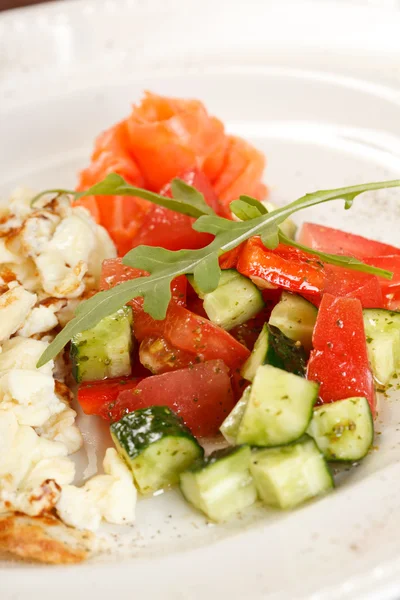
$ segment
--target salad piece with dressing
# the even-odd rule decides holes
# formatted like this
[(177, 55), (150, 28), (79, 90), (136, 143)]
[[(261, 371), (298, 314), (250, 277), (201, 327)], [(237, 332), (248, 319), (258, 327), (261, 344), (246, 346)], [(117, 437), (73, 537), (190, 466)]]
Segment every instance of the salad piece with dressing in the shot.
[[(261, 153), (244, 140), (227, 134), (221, 121), (209, 115), (200, 101), (161, 97), (148, 92), (129, 117), (102, 133), (96, 141), (90, 165), (80, 173), (76, 192), (62, 189), (14, 195), (0, 223), (1, 326), (0, 383), (0, 547), (26, 558), (57, 563), (81, 561), (100, 549), (95, 533), (102, 523), (133, 524), (137, 497), (179, 485), (184, 499), (213, 522), (224, 522), (256, 503), (272, 509), (291, 509), (334, 488), (331, 463), (359, 461), (367, 456), (374, 440), (374, 421), (378, 413), (376, 390), (388, 385), (400, 366), (400, 248), (318, 224), (305, 223), (298, 233), (291, 217), (300, 210), (334, 200), (344, 200), (347, 209), (362, 192), (400, 186), (400, 180), (372, 183), (310, 193), (280, 208), (269, 203), (262, 179), (265, 161)], [(114, 446), (106, 449), (103, 471), (79, 486), (73, 485), (75, 466), (69, 457), (83, 445), (68, 385), (75, 379), (78, 402), (85, 414), (107, 421)], [(226, 440), (225, 448), (208, 453), (210, 438)], [(48, 517), (61, 534), (50, 535)], [(39, 551), (44, 539), (50, 551)]]

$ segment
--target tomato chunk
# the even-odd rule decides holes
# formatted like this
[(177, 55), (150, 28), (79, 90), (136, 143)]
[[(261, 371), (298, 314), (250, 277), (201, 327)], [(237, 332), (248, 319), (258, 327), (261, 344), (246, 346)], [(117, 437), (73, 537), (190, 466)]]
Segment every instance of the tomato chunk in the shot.
[[(359, 300), (364, 308), (382, 308), (384, 304), (381, 287), (376, 276), (327, 264), (325, 266), (326, 276), (326, 280), (323, 292), (332, 294), (333, 296), (355, 298)], [(316, 306), (320, 305), (322, 296), (304, 294), (305, 297)]]
[(78, 389), (77, 399), (84, 413), (90, 415), (97, 415), (107, 420), (110, 420), (110, 411), (113, 407), (115, 402), (122, 391), (131, 390), (135, 389), (143, 378), (118, 378), (101, 381), (87, 382), (81, 384)]
[[(195, 219), (154, 204), (150, 209), (143, 221), (141, 229), (132, 241), (132, 248), (140, 245), (157, 246), (171, 250), (190, 249), (197, 249), (208, 245), (213, 239), (212, 235), (195, 231), (192, 227)], [(179, 177), (203, 193), (206, 202), (218, 213), (220, 212), (220, 205), (217, 197), (207, 178), (197, 169), (190, 169)], [(170, 183), (162, 189), (160, 193), (168, 197), (172, 196)]]
[[(117, 258), (115, 259), (107, 259), (103, 261), (100, 285), (100, 290), (106, 290), (111, 288), (120, 283), (141, 277), (148, 276), (149, 272), (122, 264), (122, 258)], [(187, 280), (185, 276), (177, 276), (172, 282), (171, 287), (172, 301), (180, 305), (185, 306), (186, 302)], [(132, 303), (142, 303), (140, 299), (134, 299)]]
[(324, 265), (318, 260), (295, 248), (281, 244), (273, 251), (267, 249), (262, 243), (260, 237), (253, 237), (248, 240), (241, 251), (237, 264), (237, 270), (251, 279), (260, 287), (276, 286), (297, 293), (320, 294), (324, 288), (325, 282), (325, 276)]
[(136, 388), (130, 391), (123, 391), (119, 396), (112, 411), (112, 420), (118, 420), (126, 413), (140, 408), (144, 408), (154, 405), (166, 405), (181, 416), (194, 435), (201, 437), (213, 436), (218, 434), (220, 425), (235, 405), (228, 369), (222, 360), (214, 360), (188, 368), (149, 377), (138, 384)]
[(323, 402), (327, 403), (355, 396), (362, 396), (366, 397), (370, 405), (373, 415), (375, 415), (376, 405), (373, 378), (369, 365), (361, 304), (359, 300), (350, 298), (336, 297), (329, 294), (325, 294), (320, 305), (313, 335), (313, 349), (311, 353), (307, 371), (307, 378), (320, 383), (320, 397)]
[(208, 361), (215, 359), (222, 359), (229, 368), (234, 371), (240, 367), (250, 354), (249, 350), (246, 348), (231, 335), (227, 332), (204, 318), (191, 312), (183, 307), (171, 304), (165, 322), (164, 334), (173, 346), (195, 354), (202, 360)]
[(393, 246), (357, 235), (338, 230), (333, 228), (311, 223), (304, 223), (299, 234), (299, 242), (313, 249), (333, 254), (341, 254), (356, 257), (360, 259), (374, 256), (400, 254), (400, 249)]
[(219, 258), (219, 264), (221, 269), (232, 269), (236, 268), (239, 257), (244, 245), (244, 242), (231, 250), (223, 254)]
[[(143, 300), (139, 298), (134, 299), (129, 303), (132, 307), (134, 315), (134, 321), (133, 328), (135, 336), (140, 342), (147, 338), (152, 336), (165, 338), (175, 348), (194, 354), (202, 361), (220, 358), (233, 370), (239, 368), (249, 355), (249, 351), (228, 333), (208, 320), (189, 311), (182, 305), (186, 299), (187, 278), (181, 275), (172, 282), (172, 297), (165, 320), (156, 320), (143, 311)], [(141, 276), (146, 272), (122, 265), (121, 259), (110, 259), (103, 262), (102, 281), (102, 289), (107, 289), (123, 281)]]

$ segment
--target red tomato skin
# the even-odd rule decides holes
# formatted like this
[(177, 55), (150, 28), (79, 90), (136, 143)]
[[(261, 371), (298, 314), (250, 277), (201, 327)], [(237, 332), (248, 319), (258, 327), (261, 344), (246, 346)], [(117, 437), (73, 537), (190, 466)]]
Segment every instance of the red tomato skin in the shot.
[(143, 222), (141, 229), (131, 242), (131, 249), (141, 245), (162, 247), (174, 251), (184, 249), (198, 249), (210, 244), (213, 238), (210, 234), (196, 232), (192, 227), (195, 219), (175, 212), (160, 206), (153, 206), (147, 214)]
[[(103, 260), (100, 284), (100, 290), (106, 290), (111, 288), (120, 283), (141, 277), (150, 275), (147, 271), (124, 265), (121, 258)], [(188, 283), (186, 277), (182, 275), (175, 278), (172, 282), (171, 287), (172, 301), (179, 305), (186, 306), (186, 301), (187, 287)], [(142, 304), (141, 299), (137, 298), (130, 302)]]
[(196, 354), (202, 360), (209, 361), (215, 359), (222, 359), (232, 372), (240, 368), (251, 352), (246, 348), (227, 332), (209, 321), (209, 320), (197, 315), (182, 307), (171, 304), (168, 310), (167, 317), (165, 321), (164, 335), (172, 345), (182, 350)]
[(196, 437), (210, 437), (218, 434), (220, 425), (235, 405), (233, 396), (228, 368), (220, 359), (199, 364), (187, 369), (182, 369), (160, 375), (151, 376), (142, 381), (134, 390), (121, 392), (112, 411), (112, 420), (118, 420), (125, 414), (134, 410), (155, 405), (166, 405), (182, 417), (185, 423)]
[(302, 244), (317, 250), (333, 254), (341, 254), (356, 257), (360, 259), (368, 257), (400, 254), (400, 249), (393, 246), (357, 235), (341, 231), (333, 228), (311, 223), (304, 223), (300, 232), (298, 241)]
[(255, 280), (259, 284), (263, 281), (283, 289), (296, 293), (320, 294), (325, 284), (325, 273), (323, 264), (312, 257), (294, 248), (281, 244), (273, 251), (266, 249), (259, 237), (253, 237), (248, 240), (241, 251), (237, 264), (237, 270), (244, 275)]
[(383, 296), (383, 307), (389, 310), (400, 311), (400, 254), (396, 255), (391, 255), (370, 257), (363, 259), (366, 263), (389, 271), (393, 273), (393, 278), (390, 280), (378, 277), (378, 279)]
[[(327, 264), (325, 265), (326, 277), (326, 282), (324, 288), (324, 293), (328, 293), (338, 297), (344, 297), (355, 298), (359, 300), (364, 308), (383, 308), (383, 298), (381, 288), (377, 277), (370, 274), (342, 268)], [(319, 306), (322, 296), (316, 302), (316, 306)]]
[(378, 280), (383, 293), (387, 293), (390, 289), (394, 288), (396, 289), (400, 287), (400, 254), (396, 255), (392, 255), (369, 257), (365, 258), (364, 262), (370, 265), (392, 272), (393, 276), (391, 280), (380, 277), (378, 277)]
[[(209, 234), (197, 232), (192, 227), (195, 219), (160, 206), (153, 205), (147, 214), (140, 230), (132, 242), (132, 248), (140, 245), (157, 246), (176, 251), (182, 249), (196, 249), (201, 248), (211, 243), (213, 236)], [(182, 174), (180, 178), (203, 194), (208, 205), (218, 214), (222, 211), (217, 197), (209, 181), (198, 169), (192, 169)], [(171, 185), (167, 184), (160, 192), (163, 196), (172, 197)]]
[(356, 396), (366, 396), (374, 416), (376, 411), (376, 402), (373, 378), (369, 365), (361, 304), (359, 300), (351, 298), (335, 297), (330, 294), (324, 294), (319, 309), (316, 323), (313, 334), (313, 345), (307, 370), (307, 378), (320, 383), (319, 395), (323, 403), (328, 403)]
[(243, 243), (229, 251), (223, 254), (219, 258), (219, 262), (220, 268), (224, 270), (227, 269), (232, 269), (236, 268), (239, 257), (242, 249), (243, 249), (244, 243)]
[[(214, 190), (209, 180), (201, 170), (195, 168), (183, 173), (183, 174), (178, 177), (196, 189), (203, 194), (205, 200), (209, 206), (213, 209), (215, 213), (222, 216), (223, 209), (217, 195)], [(166, 195), (170, 195), (170, 184), (165, 188)]]
[(134, 390), (142, 378), (137, 377), (135, 378), (119, 378), (100, 381), (86, 382), (81, 384), (78, 389), (77, 399), (84, 413), (88, 415), (97, 415), (109, 421), (110, 412), (121, 391)]

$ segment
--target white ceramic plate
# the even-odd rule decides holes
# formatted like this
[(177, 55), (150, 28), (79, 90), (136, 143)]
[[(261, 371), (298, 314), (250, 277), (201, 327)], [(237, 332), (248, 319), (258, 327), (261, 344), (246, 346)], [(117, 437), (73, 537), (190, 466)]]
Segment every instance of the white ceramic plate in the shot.
[[(74, 185), (76, 171), (86, 164), (94, 134), (126, 114), (145, 88), (168, 94), (198, 97), (234, 131), (255, 142), (268, 156), (266, 180), (277, 202), (292, 200), (307, 191), (400, 176), (400, 13), (395, 2), (290, 2), (208, 0), (84, 1), (57, 3), (0, 15), (0, 163), (1, 167), (0, 190), (3, 197), (18, 183), (37, 188)], [(91, 563), (69, 569), (1, 563), (1, 600), (88, 597), (104, 600), (124, 594), (170, 600), (227, 598), (257, 600), (398, 598), (400, 593), (400, 395), (396, 393), (382, 401), (377, 427), (377, 451), (344, 477), (341, 485), (334, 494), (289, 514), (256, 509), (227, 526), (210, 526), (173, 492), (139, 502), (136, 528), (122, 531), (116, 528), (112, 550)], [(345, 213), (340, 202), (304, 213), (300, 216), (398, 244), (400, 217), (400, 191), (392, 191), (359, 198), (353, 210)], [(93, 474), (108, 442), (106, 429), (92, 419), (80, 419), (87, 445), (78, 460), (82, 478)]]

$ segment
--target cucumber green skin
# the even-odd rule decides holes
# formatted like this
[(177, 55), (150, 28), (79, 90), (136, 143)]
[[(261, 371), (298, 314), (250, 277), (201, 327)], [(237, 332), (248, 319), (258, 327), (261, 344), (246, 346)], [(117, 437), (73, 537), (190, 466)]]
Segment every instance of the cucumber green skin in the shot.
[(308, 354), (312, 347), (312, 335), (318, 311), (316, 307), (300, 296), (283, 291), (281, 299), (273, 309), (269, 320), (269, 324), (274, 326), (281, 330), (287, 337), (296, 342), (299, 341), (302, 345)]
[[(314, 440), (319, 449), (322, 453), (326, 460), (339, 463), (345, 463), (357, 461), (363, 459), (368, 453), (373, 443), (374, 433), (374, 423), (372, 414), (368, 402), (365, 398), (349, 398), (344, 400), (340, 400), (333, 403), (320, 406), (314, 409), (314, 415), (311, 421), (307, 432)], [(318, 423), (318, 415), (324, 412), (328, 415), (334, 411), (336, 414), (338, 408), (343, 408), (344, 419), (352, 420), (352, 415), (346, 414), (346, 409), (349, 401), (357, 401), (361, 400), (366, 401), (362, 403), (366, 406), (365, 417), (368, 421), (365, 425), (370, 430), (366, 432), (367, 440), (363, 451), (356, 453), (353, 452), (349, 457), (339, 456), (333, 450), (334, 446), (341, 443), (340, 437), (332, 442), (325, 448), (323, 446), (319, 440), (327, 435), (328, 431), (324, 435), (320, 430), (321, 428)], [(345, 434), (350, 435), (346, 431)]]
[(189, 429), (184, 425), (183, 420), (166, 406), (154, 406), (137, 410), (129, 413), (110, 426), (110, 431), (113, 438), (121, 448), (122, 446), (129, 459), (133, 459), (141, 454), (151, 445), (166, 437), (185, 437), (196, 445), (203, 452), (197, 441), (191, 433)]
[(132, 350), (133, 338), (131, 331), (132, 319), (132, 311), (130, 307), (124, 307), (113, 314), (103, 319), (93, 328), (77, 334), (72, 338), (70, 346), (70, 356), (72, 368), (72, 375), (77, 383), (84, 381), (99, 380), (108, 378), (113, 359), (107, 348), (107, 342), (112, 346), (114, 337), (122, 336), (126, 338), (126, 344), (125, 363), (120, 370), (112, 373), (113, 378), (129, 375), (131, 371), (130, 364), (130, 354)]
[(183, 423), (181, 419), (166, 407), (156, 406), (135, 411), (126, 415), (119, 421), (111, 426), (110, 431), (117, 450), (130, 468), (138, 490), (144, 494), (168, 487), (179, 482), (180, 473), (185, 470), (197, 459), (203, 457), (203, 450)]
[(305, 377), (307, 365), (307, 354), (303, 346), (297, 342), (295, 342), (289, 338), (276, 327), (268, 324), (269, 338), (269, 343), (265, 363), (270, 364), (286, 371), (300, 376)]
[(239, 446), (229, 447), (213, 451), (211, 454), (206, 457), (200, 457), (195, 461), (193, 463), (188, 470), (189, 472), (196, 473), (203, 471), (212, 467), (215, 463), (227, 460), (227, 461), (236, 454), (243, 453), (243, 448), (247, 448), (246, 444)]
[(306, 372), (308, 355), (303, 346), (286, 336), (283, 332), (273, 325), (265, 324), (257, 340), (252, 353), (242, 367), (241, 374), (243, 378), (253, 381), (258, 366), (268, 364), (303, 377), (305, 377)]

